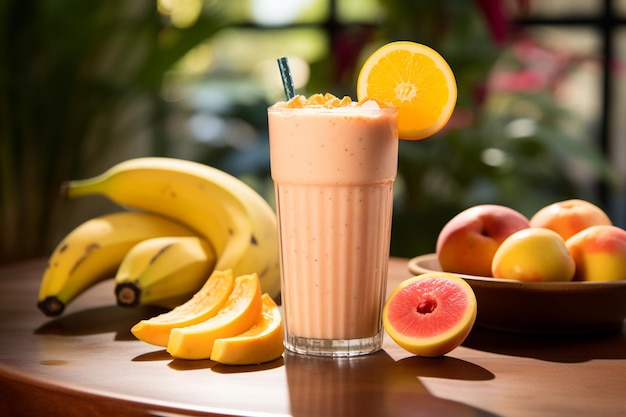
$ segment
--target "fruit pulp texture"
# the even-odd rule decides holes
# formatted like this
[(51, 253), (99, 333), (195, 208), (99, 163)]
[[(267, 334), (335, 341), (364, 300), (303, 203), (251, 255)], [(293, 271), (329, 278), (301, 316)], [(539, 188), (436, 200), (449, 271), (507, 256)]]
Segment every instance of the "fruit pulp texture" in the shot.
[(461, 322), (464, 316), (470, 307), (468, 294), (455, 282), (445, 279), (427, 278), (405, 287), (399, 292), (399, 296), (389, 304), (389, 318), (400, 333), (411, 338), (424, 339), (433, 337), (449, 331)]
[(271, 170), (274, 182), (279, 225), (282, 296), (287, 334), (302, 338), (323, 339), (356, 339), (374, 337), (382, 332), (381, 315), (387, 280), (393, 197), (393, 186), (397, 173), (398, 154), (397, 111), (392, 109), (341, 108), (329, 109), (311, 108), (279, 109), (274, 106), (268, 110)]

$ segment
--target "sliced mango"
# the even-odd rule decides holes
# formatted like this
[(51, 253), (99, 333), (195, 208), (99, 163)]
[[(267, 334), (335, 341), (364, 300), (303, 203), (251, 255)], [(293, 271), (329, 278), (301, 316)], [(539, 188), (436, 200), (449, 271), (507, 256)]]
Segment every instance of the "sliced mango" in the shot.
[(262, 297), (262, 311), (256, 323), (247, 331), (237, 336), (215, 340), (210, 359), (223, 364), (232, 365), (247, 365), (268, 362), (278, 358), (282, 355), (284, 350), (283, 341), (283, 326), (282, 317), (279, 308), (266, 292)]
[(222, 308), (216, 315), (203, 322), (186, 327), (171, 329), (167, 350), (173, 357), (183, 359), (206, 359), (210, 358), (215, 340), (235, 336), (245, 332), (257, 322), (262, 310), (262, 297), (260, 281), (256, 273), (235, 278), (234, 287), (228, 299)]
[(231, 269), (223, 271), (214, 271), (200, 290), (189, 300), (170, 311), (140, 322), (130, 329), (134, 336), (143, 341), (158, 346), (167, 347), (172, 329), (190, 326), (207, 320), (215, 316), (226, 303), (234, 288), (235, 280)]

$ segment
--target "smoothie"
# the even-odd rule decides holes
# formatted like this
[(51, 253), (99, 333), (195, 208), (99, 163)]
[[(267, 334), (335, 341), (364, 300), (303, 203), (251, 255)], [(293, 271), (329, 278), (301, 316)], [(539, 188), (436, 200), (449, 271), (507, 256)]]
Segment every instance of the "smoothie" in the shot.
[(283, 102), (268, 108), (271, 171), (275, 186), (280, 241), (282, 299), (286, 331), (285, 347), (295, 352), (335, 356), (351, 356), (379, 350), (382, 344), (381, 314), (385, 295), (388, 267), (394, 182), (397, 174), (398, 152), (397, 109), (379, 108), (373, 101), (364, 105), (329, 108), (319, 106), (287, 109)]

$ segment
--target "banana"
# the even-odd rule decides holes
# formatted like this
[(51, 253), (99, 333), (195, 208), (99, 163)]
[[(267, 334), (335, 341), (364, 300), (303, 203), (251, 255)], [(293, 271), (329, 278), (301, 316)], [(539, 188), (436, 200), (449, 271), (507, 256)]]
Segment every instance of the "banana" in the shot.
[(169, 236), (144, 240), (133, 246), (124, 258), (118, 269), (115, 277), (116, 285), (115, 289), (118, 305), (128, 307), (139, 305), (155, 305), (163, 307), (172, 308), (181, 304), (192, 297), (204, 284), (212, 272), (216, 262), (215, 252), (205, 239), (194, 236)]
[(181, 224), (154, 214), (127, 211), (108, 214), (88, 220), (71, 231), (54, 249), (43, 275), (40, 285), (37, 306), (47, 316), (56, 316), (62, 313), (66, 305), (84, 291), (104, 279), (113, 277), (124, 256), (134, 245), (143, 240), (160, 236), (193, 236), (193, 231)]
[(264, 291), (276, 300), (280, 293), (280, 282), (277, 226), (275, 213), (266, 201), (250, 187), (238, 179), (218, 169), (194, 162), (175, 158), (146, 157), (127, 160), (116, 165), (100, 175), (93, 178), (66, 182), (63, 188), (68, 198), (97, 194), (104, 195), (120, 205), (153, 212), (173, 218), (187, 225), (212, 244), (218, 258), (214, 269), (221, 270), (232, 269), (235, 276), (257, 273)]
[(256, 274), (242, 275), (235, 278), (234, 287), (226, 302), (216, 315), (205, 321), (185, 327), (173, 328), (170, 333), (166, 351), (175, 358), (184, 359), (209, 359), (211, 354), (214, 342), (217, 339), (235, 336), (243, 333), (250, 329), (257, 321), (262, 312), (262, 297), (260, 281)]

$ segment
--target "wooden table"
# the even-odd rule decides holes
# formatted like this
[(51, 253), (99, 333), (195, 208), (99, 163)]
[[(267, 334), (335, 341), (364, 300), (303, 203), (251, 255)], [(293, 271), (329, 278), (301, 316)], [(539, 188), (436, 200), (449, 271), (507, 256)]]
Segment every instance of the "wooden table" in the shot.
[[(352, 416), (586, 416), (626, 416), (626, 332), (591, 338), (540, 338), (487, 331), (475, 326), (465, 343), (443, 358), (421, 358), (410, 355), (386, 337), (383, 351), (369, 356), (347, 359), (314, 358), (285, 353), (283, 358), (264, 365), (235, 367), (223, 366), (208, 360), (196, 361), (172, 360), (165, 351), (134, 339), (128, 329), (140, 319), (157, 312), (150, 309), (123, 309), (115, 305), (112, 282), (103, 282), (80, 296), (60, 318), (48, 319), (35, 308), (37, 289), (45, 261), (37, 260), (0, 268), (0, 416), (177, 416), (206, 415), (347, 417)], [(389, 290), (410, 276), (404, 259), (392, 259)]]

